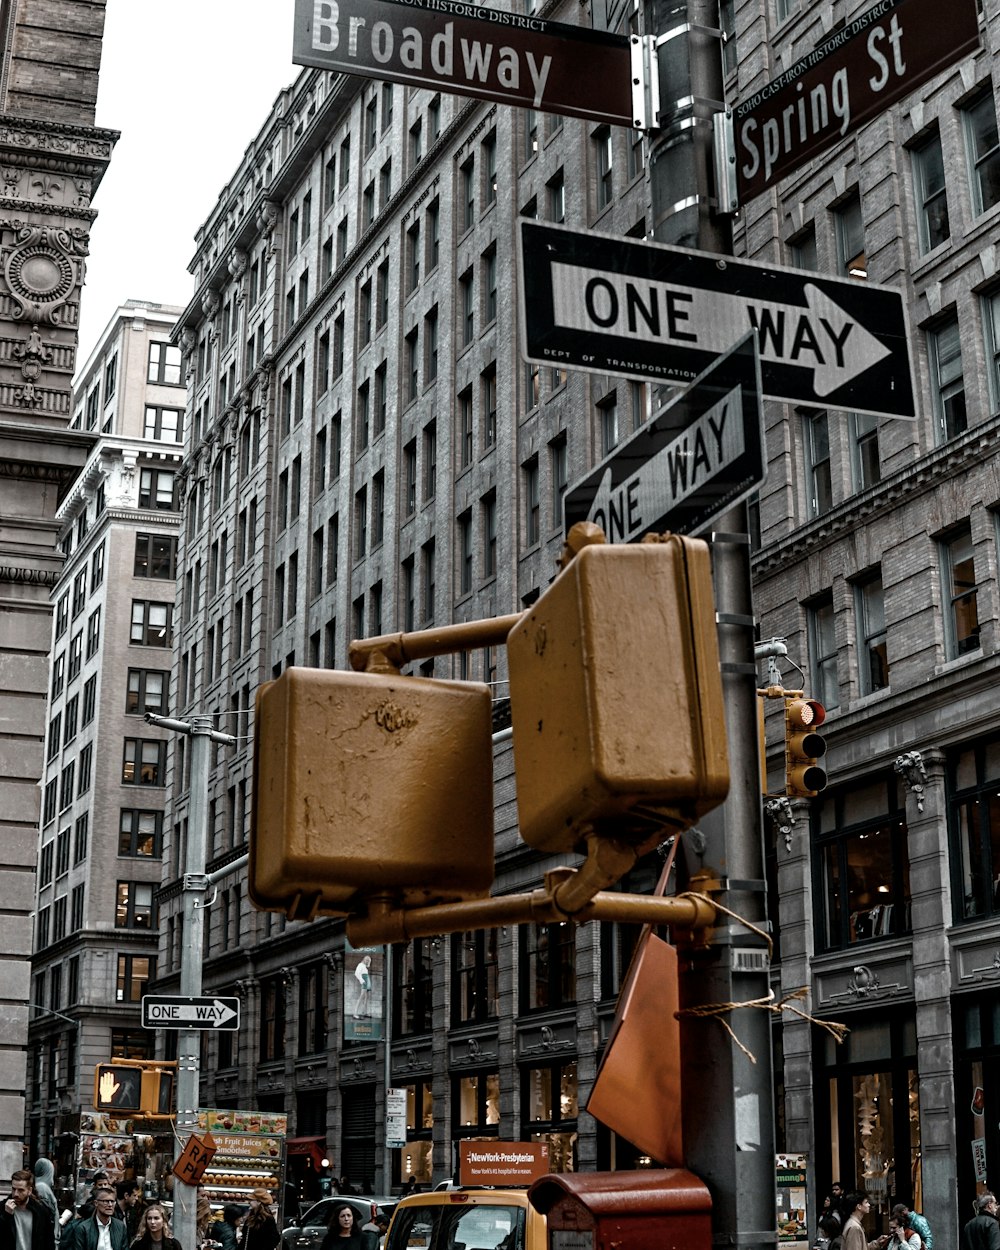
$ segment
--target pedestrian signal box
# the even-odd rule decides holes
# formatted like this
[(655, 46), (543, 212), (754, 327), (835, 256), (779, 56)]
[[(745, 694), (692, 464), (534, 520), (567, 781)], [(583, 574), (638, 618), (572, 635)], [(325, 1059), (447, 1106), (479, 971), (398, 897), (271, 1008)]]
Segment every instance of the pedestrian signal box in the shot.
[(344, 916), (365, 911), (368, 900), (379, 895), (398, 907), (488, 897), (494, 869), (491, 692), (486, 684), (293, 667), (260, 689), (257, 696), (249, 881), (250, 899), (261, 909), (285, 912), (292, 919), (311, 919), (317, 914)]
[(94, 1110), (120, 1116), (133, 1115), (172, 1115), (174, 1108), (174, 1071), (158, 1064), (135, 1061), (112, 1062), (96, 1065), (94, 1080)]
[(587, 544), (513, 628), (507, 641), (519, 826), (526, 843), (551, 853), (576, 849), (587, 825), (645, 848), (663, 839), (664, 827), (687, 828), (726, 797), (730, 780), (709, 548), (704, 541), (672, 535), (665, 540), (625, 545)]

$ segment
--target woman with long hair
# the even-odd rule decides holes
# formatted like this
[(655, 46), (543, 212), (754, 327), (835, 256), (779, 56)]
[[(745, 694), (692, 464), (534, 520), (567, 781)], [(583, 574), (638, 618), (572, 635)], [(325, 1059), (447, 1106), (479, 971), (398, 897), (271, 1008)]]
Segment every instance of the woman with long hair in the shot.
[(254, 1189), (249, 1201), (249, 1211), (244, 1220), (241, 1250), (274, 1250), (280, 1241), (280, 1234), (275, 1220), (271, 1213), (272, 1198), (270, 1193), (263, 1189)]
[(132, 1250), (182, 1250), (179, 1241), (173, 1237), (164, 1207), (154, 1202), (143, 1212), (139, 1220), (135, 1237), (131, 1244)]
[(355, 1208), (347, 1202), (335, 1204), (326, 1233), (319, 1250), (376, 1250), (378, 1243), (378, 1235), (364, 1231)]

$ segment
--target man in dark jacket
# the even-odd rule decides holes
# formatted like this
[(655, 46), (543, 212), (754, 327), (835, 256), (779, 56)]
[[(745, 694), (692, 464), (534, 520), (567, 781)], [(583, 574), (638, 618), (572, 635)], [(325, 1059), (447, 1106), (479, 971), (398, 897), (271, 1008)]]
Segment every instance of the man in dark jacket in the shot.
[(32, 1173), (26, 1169), (13, 1172), (11, 1179), (11, 1194), (0, 1210), (0, 1250), (55, 1250), (54, 1224), (45, 1206), (33, 1194), (34, 1179)]
[(992, 1193), (988, 1192), (978, 1195), (974, 1202), (975, 1215), (964, 1227), (962, 1235), (962, 1250), (1000, 1250), (1000, 1224), (997, 1219), (998, 1209), (997, 1201)]
[(86, 1219), (76, 1221), (66, 1226), (61, 1239), (60, 1250), (128, 1250), (128, 1234), (124, 1221), (114, 1217), (116, 1198), (114, 1189), (108, 1186), (95, 1187), (94, 1196), (95, 1210), (93, 1215)]

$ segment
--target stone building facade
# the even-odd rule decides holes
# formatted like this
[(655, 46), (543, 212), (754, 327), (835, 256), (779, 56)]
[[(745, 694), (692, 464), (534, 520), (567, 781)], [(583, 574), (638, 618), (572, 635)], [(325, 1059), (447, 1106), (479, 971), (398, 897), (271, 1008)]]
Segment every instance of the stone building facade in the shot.
[[(204, 956), (205, 988), (243, 996), (244, 1027), (203, 1044), (202, 1103), (289, 1111), (293, 1127), (293, 1163), (304, 1197), (314, 1193), (322, 1150), (357, 1184), (389, 1188), (413, 1173), (427, 1184), (453, 1174), (455, 1142), (469, 1136), (548, 1139), (556, 1167), (613, 1167), (637, 1159), (583, 1110), (634, 934), (590, 925), (469, 933), (370, 953), (388, 982), (386, 1018), (363, 1029), (352, 1018), (353, 953), (336, 922), (292, 923), (247, 906), (243, 858), (250, 820), (253, 698), (258, 685), (293, 664), (344, 668), (349, 638), (512, 612), (531, 603), (555, 572), (562, 491), (644, 421), (662, 396), (638, 382), (524, 365), (519, 354), (515, 219), (531, 215), (583, 229), (647, 237), (653, 228), (642, 139), (628, 131), (307, 71), (280, 97), (197, 237), (194, 298), (177, 322), (187, 388), (171, 714), (211, 714), (238, 742), (215, 753), (209, 799), (212, 897)], [(875, 1232), (895, 1200), (912, 1201), (948, 1239), (996, 1159), (997, 854), (995, 850), (997, 549), (995, 439), (1000, 403), (996, 262), (1000, 161), (992, 62), (1000, 11), (984, 0), (980, 49), (740, 212), (735, 248), (753, 260), (903, 287), (909, 311), (917, 419), (766, 406), (768, 478), (751, 508), (759, 636), (787, 640), (780, 679), (826, 704), (829, 788), (809, 803), (768, 803), (765, 826), (776, 993), (807, 987), (812, 1014), (850, 1027), (840, 1048), (822, 1029), (792, 1015), (774, 1027), (777, 1144), (810, 1158), (810, 1210), (834, 1178), (870, 1192)], [(746, 97), (866, 6), (743, 0), (723, 5), (729, 101)], [(168, 764), (158, 987), (175, 989), (181, 948), (179, 881), (188, 808), (185, 740), (174, 740)], [(509, 743), (496, 742), (498, 889), (535, 885), (545, 865), (517, 839)], [(505, 655), (490, 651), (429, 661), (420, 671), (505, 682)], [(381, 1130), (387, 1083), (408, 1090), (407, 1146), (385, 1150)], [(771, 709), (767, 729), (770, 789), (782, 789), (781, 718)], [(634, 888), (651, 889), (656, 862), (637, 871)], [(556, 3), (545, 16), (576, 20)]]
[(143, 715), (168, 710), (178, 534), (181, 521), (178, 490), (184, 398), (179, 349), (169, 341), (179, 309), (131, 299), (117, 310), (78, 376), (70, 428), (94, 442), (92, 451), (55, 515), (63, 566), (52, 591), (51, 660), (43, 769), (31, 1000), (37, 1007), (30, 1025), (27, 1085), (27, 1144), (32, 1157), (45, 1152), (53, 1159), (60, 1184), (69, 1185), (75, 1166), (82, 1116), (92, 1108), (94, 1066), (113, 1057), (151, 1058), (150, 1037), (140, 1027), (140, 995), (156, 968), (158, 923), (154, 895), (160, 880), (166, 751), (165, 732), (145, 724)]
[(0, 572), (0, 717), (6, 727), (0, 753), (0, 911), (0, 998), (4, 1003), (0, 1031), (0, 1173), (7, 1175), (22, 1164), (32, 910), (51, 612), (49, 594), (62, 567), (54, 512), (84, 463), (93, 439), (69, 429), (79, 305), (90, 226), (96, 213), (90, 204), (109, 160), (116, 134), (93, 127), (104, 18), (104, 3), (44, 0), (30, 6), (6, 0), (0, 7), (0, 162), (4, 184), (0, 199)]

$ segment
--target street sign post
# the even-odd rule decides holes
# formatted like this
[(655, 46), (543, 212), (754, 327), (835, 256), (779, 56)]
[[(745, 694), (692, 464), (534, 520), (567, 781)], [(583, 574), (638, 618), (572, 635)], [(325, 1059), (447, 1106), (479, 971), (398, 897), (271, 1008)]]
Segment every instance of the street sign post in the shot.
[(759, 367), (754, 337), (751, 333), (588, 475), (568, 490), (564, 498), (565, 532), (580, 520), (600, 524), (609, 542), (637, 542), (644, 534), (670, 531), (693, 536), (705, 530), (716, 518), (757, 489), (766, 478)]
[(550, 21), (531, 15), (484, 7), (459, 0), (295, 0), (293, 61), (297, 64), (412, 85), (549, 112), (632, 127), (645, 127), (642, 82), (633, 93), (633, 43), (628, 37)]
[(235, 997), (199, 997), (191, 996), (143, 995), (141, 1002), (141, 1027), (149, 1029), (162, 1028), (192, 1030), (238, 1030), (240, 1023), (240, 999)]
[(910, 419), (915, 415), (906, 311), (901, 290), (853, 280), (828, 278), (811, 271), (768, 266), (665, 245), (579, 231), (522, 219), (519, 224), (519, 275), (523, 302), (522, 351), (526, 359), (543, 364), (686, 385), (751, 330), (757, 330), (764, 396), (785, 402)]
[(979, 46), (979, 24), (975, 0), (950, 0), (944, 9), (939, 0), (881, 0), (872, 8), (852, 20), (733, 110), (733, 150), (738, 204), (745, 204), (954, 62)]

